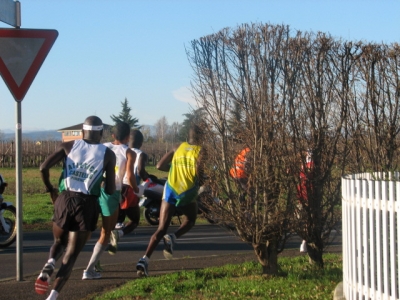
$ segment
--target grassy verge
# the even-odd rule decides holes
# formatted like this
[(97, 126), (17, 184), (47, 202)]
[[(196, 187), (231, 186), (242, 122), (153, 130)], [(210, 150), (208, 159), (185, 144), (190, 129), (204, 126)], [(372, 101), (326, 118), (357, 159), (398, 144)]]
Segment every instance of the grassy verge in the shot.
[[(42, 182), (40, 172), (38, 168), (24, 168), (22, 171), (22, 194), (26, 197), (35, 194), (45, 194), (45, 187)], [(15, 168), (0, 168), (0, 172), (8, 183), (8, 186), (3, 195), (7, 198), (15, 198), (16, 190), (16, 172)], [(58, 186), (58, 182), (62, 169), (59, 167), (55, 167), (50, 170), (50, 179), (54, 186)], [(147, 169), (148, 173), (153, 174), (160, 178), (165, 177), (169, 174), (158, 170), (153, 166), (149, 166), (145, 169)]]
[(256, 262), (249, 262), (238, 265), (229, 265), (192, 271), (183, 271), (165, 275), (132, 280), (119, 288), (93, 298), (97, 300), (124, 299), (251, 299), (332, 299), (332, 294), (336, 286), (342, 279), (342, 261), (340, 255), (328, 254), (324, 256), (325, 270), (317, 270), (308, 265), (308, 256), (278, 258), (281, 269), (280, 276), (267, 278), (261, 275), (261, 265)]
[(22, 211), (23, 215), (23, 227), (25, 231), (44, 230), (51, 230), (52, 226), (52, 222), (51, 220), (53, 213), (53, 205), (50, 198), (48, 194), (38, 194), (23, 196), (23, 207)]

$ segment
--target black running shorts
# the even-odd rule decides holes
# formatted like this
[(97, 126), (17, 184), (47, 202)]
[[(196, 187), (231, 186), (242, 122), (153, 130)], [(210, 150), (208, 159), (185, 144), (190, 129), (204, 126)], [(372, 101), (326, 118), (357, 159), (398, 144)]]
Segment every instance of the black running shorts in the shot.
[(96, 196), (88, 195), (76, 192), (64, 191), (58, 197), (54, 205), (54, 209), (53, 222), (65, 231), (93, 231), (96, 229), (100, 211), (98, 201)]

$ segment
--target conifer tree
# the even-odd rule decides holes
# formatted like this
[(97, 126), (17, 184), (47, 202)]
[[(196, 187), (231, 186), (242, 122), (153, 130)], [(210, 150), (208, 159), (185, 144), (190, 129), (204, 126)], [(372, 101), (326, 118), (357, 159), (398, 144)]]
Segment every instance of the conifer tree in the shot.
[(118, 116), (112, 115), (110, 116), (111, 118), (115, 123), (116, 124), (120, 122), (125, 122), (129, 124), (131, 128), (133, 128), (140, 129), (141, 127), (138, 123), (139, 120), (136, 118), (132, 117), (132, 115), (130, 113), (131, 109), (129, 106), (129, 104), (127, 98), (125, 98), (125, 99), (122, 103), (121, 101), (122, 109), (122, 110)]
[(179, 131), (179, 140), (182, 141), (186, 141), (188, 136), (189, 130), (190, 127), (193, 122), (197, 122), (201, 120), (202, 120), (203, 116), (204, 116), (205, 112), (203, 108), (199, 108), (182, 115), (185, 117), (184, 121), (183, 121)]

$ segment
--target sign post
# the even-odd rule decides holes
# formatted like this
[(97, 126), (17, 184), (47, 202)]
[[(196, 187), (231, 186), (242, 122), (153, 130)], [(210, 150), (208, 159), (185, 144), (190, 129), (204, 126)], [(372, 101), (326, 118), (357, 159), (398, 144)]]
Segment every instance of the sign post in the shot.
[(17, 122), (15, 134), (16, 145), (15, 149), (16, 153), (16, 220), (17, 224), (16, 253), (16, 281), (23, 281), (23, 238), (22, 223), (23, 218), (22, 207), (23, 207), (22, 202), (22, 130), (21, 126), (22, 122), (21, 113), (21, 102), (16, 100), (16, 120)]
[(23, 281), (22, 238), (22, 222), (23, 218), (22, 211), (22, 147), (21, 143), (22, 137), (22, 115), (21, 103), (28, 90), (56, 39), (58, 35), (57, 30), (20, 29), (20, 6), (19, 1), (7, 0), (0, 0), (0, 21), (7, 23), (19, 29), (0, 29), (0, 74), (8, 87), (16, 102), (16, 130), (15, 134), (16, 146), (16, 194), (17, 230), (16, 265), (17, 281)]

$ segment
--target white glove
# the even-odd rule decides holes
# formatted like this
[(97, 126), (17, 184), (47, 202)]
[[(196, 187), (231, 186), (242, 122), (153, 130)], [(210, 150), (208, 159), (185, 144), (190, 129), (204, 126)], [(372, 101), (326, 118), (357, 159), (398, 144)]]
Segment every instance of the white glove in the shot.
[(150, 184), (151, 183), (153, 182), (149, 179), (145, 181), (144, 181), (139, 185), (144, 187), (144, 189), (147, 189)]
[(139, 197), (141, 197), (143, 195), (145, 188), (145, 186), (141, 185), (138, 186), (139, 192), (138, 193), (134, 193)]
[(198, 195), (203, 194), (201, 193), (209, 192), (211, 191), (210, 186), (206, 185), (202, 185), (202, 187), (201, 185), (198, 191)]

